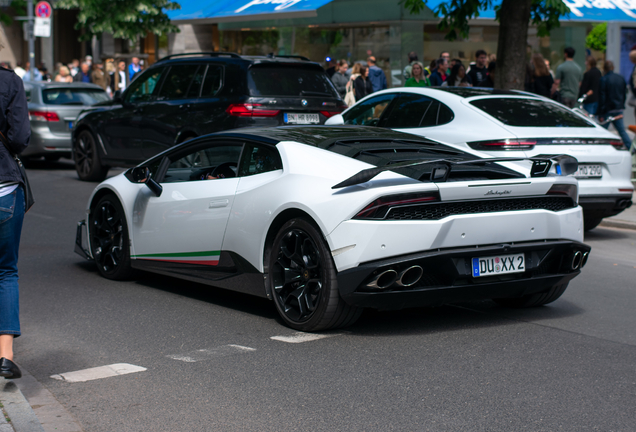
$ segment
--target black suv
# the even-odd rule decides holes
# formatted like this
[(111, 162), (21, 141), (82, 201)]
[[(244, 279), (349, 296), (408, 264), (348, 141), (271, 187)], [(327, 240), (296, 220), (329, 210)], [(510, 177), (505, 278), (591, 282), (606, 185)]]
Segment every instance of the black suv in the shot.
[(122, 94), (117, 93), (112, 101), (100, 103), (80, 113), (72, 133), (73, 157), (80, 180), (102, 181), (111, 166), (133, 166), (174, 145), (201, 135), (235, 128), (259, 126), (277, 126), (291, 124), (324, 124), (326, 119), (345, 110), (346, 106), (321, 66), (300, 56), (241, 56), (237, 54), (213, 52), (181, 54), (165, 57), (138, 76)]

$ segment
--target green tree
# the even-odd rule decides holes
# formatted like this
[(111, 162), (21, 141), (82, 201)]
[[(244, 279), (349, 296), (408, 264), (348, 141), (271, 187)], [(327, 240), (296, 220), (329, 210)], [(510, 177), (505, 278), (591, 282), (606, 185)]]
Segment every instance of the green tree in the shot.
[[(551, 29), (559, 26), (559, 19), (570, 12), (569, 8), (560, 0), (504, 0), (500, 2), (495, 0), (445, 0), (433, 11), (435, 15), (442, 18), (439, 24), (440, 29), (447, 32), (446, 39), (455, 40), (460, 35), (467, 38), (469, 30), (469, 20), (479, 17), (480, 11), (492, 8), (496, 11), (496, 20), (500, 22), (499, 29), (497, 59), (497, 65), (494, 82), (495, 88), (508, 89), (523, 89), (525, 80), (527, 57), (526, 49), (528, 28), (530, 23), (537, 25), (539, 37), (548, 35)], [(411, 14), (418, 14), (425, 7), (427, 0), (399, 0)]]
[(586, 47), (592, 49), (599, 51), (605, 52), (606, 50), (607, 23), (601, 23), (593, 27), (593, 28), (586, 38)]
[[(26, 15), (26, 1), (22, 0), (12, 0), (9, 4), (9, 8), (11, 8), (16, 15)], [(0, 9), (0, 22), (7, 26), (12, 25), (13, 21), (12, 15)]]
[(79, 40), (88, 40), (95, 36), (100, 37), (103, 32), (111, 33), (114, 37), (136, 41), (138, 37), (145, 37), (148, 32), (159, 34), (179, 31), (177, 27), (171, 24), (165, 10), (171, 10), (180, 9), (180, 4), (170, 0), (59, 0), (54, 6), (65, 9), (79, 9), (78, 20), (74, 28), (84, 31)]

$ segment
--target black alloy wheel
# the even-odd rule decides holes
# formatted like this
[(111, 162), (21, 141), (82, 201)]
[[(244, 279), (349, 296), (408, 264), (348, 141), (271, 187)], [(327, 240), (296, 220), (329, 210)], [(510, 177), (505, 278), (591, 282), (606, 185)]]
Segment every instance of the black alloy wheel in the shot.
[(75, 164), (76, 170), (80, 179), (86, 181), (103, 181), (108, 173), (109, 167), (102, 166), (97, 146), (96, 139), (90, 131), (84, 129), (78, 136), (73, 145), (73, 157)]
[(90, 221), (90, 236), (92, 252), (100, 274), (108, 279), (119, 280), (128, 279), (132, 274), (128, 230), (123, 209), (117, 198), (113, 195), (106, 195), (100, 199), (96, 206), (91, 210)]
[(274, 241), (270, 256), (269, 275), (271, 290), (278, 312), (287, 325), (300, 331), (315, 331), (347, 326), (353, 324), (361, 314), (362, 309), (347, 305), (340, 296), (338, 291), (335, 266), (321, 234), (313, 224), (304, 219), (297, 218), (289, 221), (280, 230)]

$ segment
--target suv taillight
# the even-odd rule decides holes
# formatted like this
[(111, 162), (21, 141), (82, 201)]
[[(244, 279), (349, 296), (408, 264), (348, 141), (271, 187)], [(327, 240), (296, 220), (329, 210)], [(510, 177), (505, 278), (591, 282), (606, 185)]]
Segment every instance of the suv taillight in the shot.
[(495, 140), (483, 141), (469, 142), (468, 145), (475, 150), (488, 151), (496, 151), (519, 150), (530, 150), (537, 144), (537, 140), (522, 140), (506, 139), (504, 140)]
[(440, 201), (439, 192), (428, 192), (426, 193), (420, 193), (402, 194), (386, 196), (377, 199), (368, 205), (355, 215), (353, 219), (372, 219), (376, 220), (385, 218), (391, 208), (414, 205), (433, 202)]
[(55, 122), (60, 121), (59, 117), (55, 112), (35, 111), (29, 111), (29, 118), (30, 120), (39, 121), (50, 121)]
[(277, 116), (280, 112), (280, 110), (274, 110), (262, 108), (264, 105), (258, 104), (245, 103), (247, 104), (233, 104), (229, 105), (226, 111), (229, 115), (233, 116), (242, 117), (273, 117)]

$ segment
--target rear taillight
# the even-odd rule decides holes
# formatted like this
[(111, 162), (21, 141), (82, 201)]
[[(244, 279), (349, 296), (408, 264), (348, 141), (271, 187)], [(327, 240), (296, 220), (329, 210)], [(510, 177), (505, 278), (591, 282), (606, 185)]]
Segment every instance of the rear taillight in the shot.
[(620, 140), (611, 140), (609, 143), (617, 150), (628, 150), (624, 143)]
[(263, 105), (259, 104), (254, 104), (249, 103), (245, 104), (233, 104), (229, 105), (226, 111), (229, 115), (233, 116), (242, 117), (273, 117), (277, 116), (280, 112), (280, 110), (274, 110), (263, 108)]
[(319, 111), (320, 113), (321, 114), (327, 118), (329, 118), (335, 115), (341, 114), (342, 111)]
[(353, 219), (381, 219), (385, 218), (391, 208), (415, 205), (440, 201), (439, 192), (432, 192), (430, 193), (421, 193), (403, 194), (387, 196), (382, 197), (375, 200), (355, 215)]
[(556, 195), (567, 196), (571, 198), (574, 203), (577, 203), (578, 188), (577, 185), (571, 184), (554, 184), (547, 193), (547, 195)]
[(507, 139), (503, 140), (493, 140), (485, 141), (469, 142), (468, 145), (475, 150), (488, 151), (498, 151), (521, 150), (528, 150), (533, 148), (537, 144), (537, 140), (522, 140)]
[(48, 121), (55, 122), (60, 121), (59, 117), (56, 112), (34, 111), (29, 111), (29, 118), (30, 120), (39, 121)]

